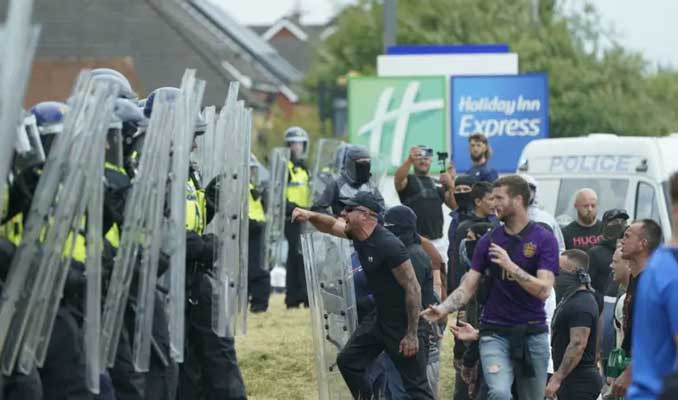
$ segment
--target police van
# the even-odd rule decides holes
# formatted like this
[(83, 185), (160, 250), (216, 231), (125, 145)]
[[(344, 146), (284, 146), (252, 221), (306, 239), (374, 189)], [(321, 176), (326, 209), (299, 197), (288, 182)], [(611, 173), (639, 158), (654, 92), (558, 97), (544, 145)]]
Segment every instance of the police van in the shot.
[(531, 141), (524, 149), (519, 160), (518, 172), (532, 175), (538, 182), (537, 202), (547, 211), (553, 214), (562, 226), (574, 220), (576, 212), (573, 206), (576, 191), (582, 188), (592, 188), (598, 195), (598, 208), (599, 218), (607, 209), (622, 208), (627, 210), (632, 219), (651, 218), (659, 222), (663, 229), (664, 237), (669, 239), (671, 232), (670, 195), (668, 185), (669, 175), (678, 169), (678, 133), (663, 137), (625, 137), (612, 134), (591, 134), (583, 137), (543, 139)]

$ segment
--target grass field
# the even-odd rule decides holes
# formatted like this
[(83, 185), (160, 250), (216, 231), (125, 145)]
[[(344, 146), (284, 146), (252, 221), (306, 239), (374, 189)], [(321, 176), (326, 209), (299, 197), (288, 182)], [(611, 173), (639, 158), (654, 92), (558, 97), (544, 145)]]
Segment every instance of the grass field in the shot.
[[(305, 309), (286, 310), (283, 301), (283, 295), (275, 294), (271, 298), (269, 310), (263, 314), (249, 314), (248, 319), (248, 328), (247, 335), (236, 339), (237, 355), (249, 398), (253, 400), (286, 399), (318, 399), (317, 391), (309, 310)], [(443, 353), (441, 359), (441, 381), (439, 395), (439, 399), (451, 399), (454, 379), (454, 371), (452, 367), (452, 344), (451, 335), (447, 331), (443, 343)]]

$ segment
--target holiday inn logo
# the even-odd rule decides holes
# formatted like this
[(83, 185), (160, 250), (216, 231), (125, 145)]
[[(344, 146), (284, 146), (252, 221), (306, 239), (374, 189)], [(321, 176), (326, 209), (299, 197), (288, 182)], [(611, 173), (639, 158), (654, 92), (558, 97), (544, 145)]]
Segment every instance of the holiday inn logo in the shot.
[(391, 167), (400, 165), (407, 156), (409, 148), (416, 145), (426, 145), (437, 151), (445, 151), (445, 115), (446, 109), (444, 77), (419, 77), (415, 78), (352, 78), (349, 83), (349, 142), (365, 145), (371, 153), (386, 156)]

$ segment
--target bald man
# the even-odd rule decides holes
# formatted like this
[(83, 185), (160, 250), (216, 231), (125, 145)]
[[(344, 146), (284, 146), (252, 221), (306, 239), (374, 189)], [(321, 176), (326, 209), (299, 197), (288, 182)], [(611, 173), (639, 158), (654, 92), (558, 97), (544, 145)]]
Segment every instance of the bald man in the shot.
[(574, 208), (577, 210), (577, 219), (562, 230), (565, 241), (565, 245), (567, 249), (579, 249), (585, 251), (597, 244), (602, 240), (602, 225), (601, 221), (597, 219), (598, 208), (598, 201), (597, 194), (591, 189), (586, 188), (576, 191)]

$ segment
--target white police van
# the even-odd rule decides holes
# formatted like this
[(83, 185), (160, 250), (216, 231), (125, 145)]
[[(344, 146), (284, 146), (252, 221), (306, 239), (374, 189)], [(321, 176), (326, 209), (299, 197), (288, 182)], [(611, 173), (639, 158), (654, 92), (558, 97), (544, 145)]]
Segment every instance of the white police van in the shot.
[(632, 219), (651, 218), (659, 222), (666, 239), (670, 237), (671, 230), (670, 215), (670, 195), (668, 187), (668, 177), (678, 169), (678, 133), (663, 137), (624, 137), (611, 134), (592, 134), (582, 137), (542, 139), (530, 142), (523, 150), (517, 172), (532, 175), (538, 182), (538, 202), (547, 211), (553, 214), (562, 226), (575, 219), (576, 213), (573, 207), (575, 192), (582, 188), (591, 188), (597, 192), (599, 200), (599, 218), (607, 209), (622, 208), (627, 210)]

